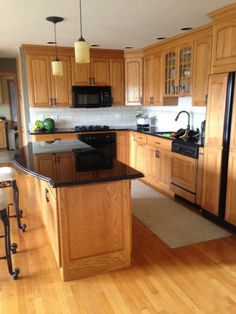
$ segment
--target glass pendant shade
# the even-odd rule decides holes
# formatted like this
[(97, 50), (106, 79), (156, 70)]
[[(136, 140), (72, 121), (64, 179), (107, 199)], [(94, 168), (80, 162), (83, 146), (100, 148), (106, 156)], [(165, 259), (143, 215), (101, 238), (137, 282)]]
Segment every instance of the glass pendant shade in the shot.
[(75, 62), (78, 63), (90, 63), (90, 48), (88, 42), (87, 42), (82, 38), (81, 38), (76, 42), (74, 44), (75, 58)]
[(53, 60), (52, 63), (52, 74), (55, 76), (62, 76), (63, 74), (63, 66), (61, 61), (57, 59), (55, 60)]

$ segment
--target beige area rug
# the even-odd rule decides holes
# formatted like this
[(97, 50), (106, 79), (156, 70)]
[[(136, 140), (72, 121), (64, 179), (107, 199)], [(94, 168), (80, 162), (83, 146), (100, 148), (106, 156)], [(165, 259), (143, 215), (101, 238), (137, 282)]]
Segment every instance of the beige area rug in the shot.
[(139, 181), (132, 181), (132, 207), (133, 215), (155, 234), (167, 245), (171, 248), (181, 247), (211, 240), (229, 236), (232, 234), (227, 231), (190, 210), (182, 205), (154, 190)]

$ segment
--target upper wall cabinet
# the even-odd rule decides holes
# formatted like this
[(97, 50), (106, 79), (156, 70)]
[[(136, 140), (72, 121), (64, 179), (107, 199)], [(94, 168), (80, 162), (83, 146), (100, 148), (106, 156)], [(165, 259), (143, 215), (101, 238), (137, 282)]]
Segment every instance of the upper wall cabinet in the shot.
[(71, 106), (71, 82), (70, 61), (70, 57), (59, 56), (59, 58), (62, 62), (63, 66), (63, 76), (53, 76), (52, 74), (51, 61), (55, 58), (44, 55), (40, 55), (30, 54), (26, 55), (27, 73), (28, 82), (29, 102), (31, 106), (36, 107)]
[(212, 65), (212, 73), (218, 73), (232, 71), (236, 71), (236, 5), (233, 4), (213, 12), (208, 15), (213, 19), (213, 42)]
[(163, 57), (162, 52), (161, 52), (146, 56), (144, 58), (144, 105), (162, 105), (163, 103)]
[(124, 105), (125, 101), (124, 100), (124, 88), (125, 90), (124, 83), (124, 59), (110, 59), (110, 81), (112, 89), (113, 106), (114, 105)]
[(126, 58), (125, 61), (125, 92), (126, 90), (125, 99), (125, 104), (128, 105), (141, 105), (143, 102), (143, 58), (141, 57), (135, 57), (131, 58)]
[(88, 64), (81, 64), (75, 63), (75, 59), (76, 58), (72, 57), (72, 81), (73, 85), (109, 85), (110, 81), (110, 76), (109, 67), (110, 65), (109, 58), (91, 58), (90, 63)]
[(208, 78), (211, 68), (211, 63), (212, 41), (212, 37), (213, 36), (209, 35), (194, 41), (194, 52), (193, 73), (192, 96), (192, 104), (195, 106), (202, 106), (206, 105), (207, 100)]
[(99, 85), (103, 86), (110, 85), (112, 89), (113, 105), (124, 105), (124, 58), (99, 58), (95, 57), (91, 58), (90, 64), (79, 64), (75, 63), (75, 58), (73, 57), (71, 58), (72, 74), (72, 85), (85, 85), (83, 86), (92, 85)]
[(164, 55), (165, 61), (164, 77), (165, 79), (164, 92), (164, 96), (190, 96), (192, 91), (191, 92), (192, 86), (192, 65), (193, 47), (192, 42), (188, 44), (171, 49), (166, 50)]

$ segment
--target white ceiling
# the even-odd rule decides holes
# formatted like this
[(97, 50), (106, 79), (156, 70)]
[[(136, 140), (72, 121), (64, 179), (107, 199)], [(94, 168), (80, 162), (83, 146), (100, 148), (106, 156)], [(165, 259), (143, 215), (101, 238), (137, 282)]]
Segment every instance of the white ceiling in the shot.
[[(209, 12), (235, 2), (231, 0), (82, 0), (82, 4), (84, 37), (91, 44), (100, 44), (102, 48), (111, 48), (122, 49), (126, 46), (131, 46), (135, 48), (140, 48), (156, 42), (156, 37), (164, 36), (169, 37), (181, 33), (180, 27), (187, 26), (196, 27), (210, 22), (210, 19), (205, 15)], [(1, 8), (0, 29), (0, 57), (14, 57), (17, 53), (17, 49), (22, 43), (35, 44), (45, 44), (49, 41), (53, 41), (53, 25), (45, 20), (46, 16), (54, 15), (63, 17), (66, 20), (57, 25), (58, 44), (62, 46), (73, 46), (74, 41), (78, 39), (79, 35), (79, 0), (2, 0)]]

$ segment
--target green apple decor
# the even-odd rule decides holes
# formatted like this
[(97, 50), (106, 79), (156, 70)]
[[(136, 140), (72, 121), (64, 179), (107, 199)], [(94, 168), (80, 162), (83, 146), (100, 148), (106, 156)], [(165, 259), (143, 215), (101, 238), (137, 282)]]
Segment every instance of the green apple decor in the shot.
[(51, 118), (47, 118), (43, 120), (43, 125), (45, 130), (48, 131), (53, 131), (55, 128), (55, 121)]

